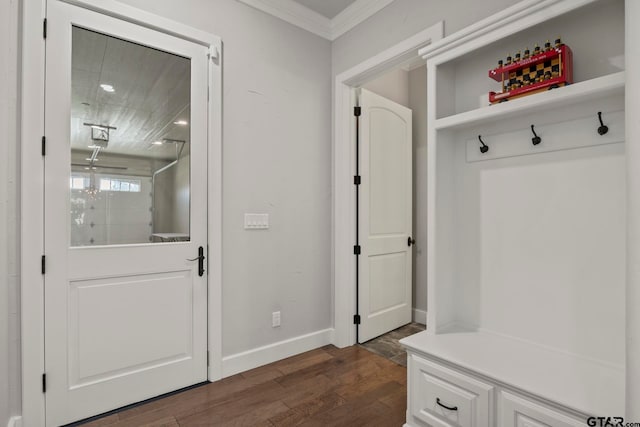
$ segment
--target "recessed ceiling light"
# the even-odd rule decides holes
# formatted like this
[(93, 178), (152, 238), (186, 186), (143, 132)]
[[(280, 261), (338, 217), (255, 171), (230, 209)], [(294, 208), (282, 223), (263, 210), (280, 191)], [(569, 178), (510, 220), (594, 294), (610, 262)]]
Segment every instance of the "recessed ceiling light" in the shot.
[(100, 86), (104, 91), (112, 93), (113, 92), (115, 92), (115, 90), (113, 86), (109, 84), (100, 84)]
[(185, 120), (177, 120), (179, 121), (175, 121), (174, 124), (184, 126), (188, 125), (188, 122)]
[(163, 145), (163, 142), (161, 141), (155, 141), (151, 143), (154, 145)]

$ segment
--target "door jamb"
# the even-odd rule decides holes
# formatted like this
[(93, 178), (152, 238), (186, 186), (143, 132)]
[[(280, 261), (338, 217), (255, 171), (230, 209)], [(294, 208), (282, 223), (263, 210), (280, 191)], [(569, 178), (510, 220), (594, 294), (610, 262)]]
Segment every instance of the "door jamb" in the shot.
[(355, 104), (355, 89), (373, 77), (382, 74), (411, 59), (419, 57), (418, 50), (441, 39), (444, 35), (444, 22), (441, 21), (340, 74), (335, 77), (333, 117), (334, 121), (334, 132), (332, 152), (333, 180), (333, 239), (332, 252), (333, 264), (334, 332), (333, 344), (340, 348), (355, 344), (355, 327), (353, 320), (356, 304), (356, 283), (355, 270), (356, 258), (353, 254), (354, 238), (356, 231), (356, 219), (355, 196), (353, 189), (353, 177), (355, 173), (355, 122), (350, 111)]
[[(41, 257), (44, 253), (44, 158), (41, 151), (40, 141), (44, 134), (45, 58), (45, 45), (43, 37), (43, 23), (46, 16), (47, 0), (25, 0), (22, 4), (22, 54), (20, 68), (21, 83), (20, 102), (20, 198), (21, 208), (20, 244), (21, 318), (21, 355), (22, 421), (25, 426), (45, 426), (45, 398), (42, 389), (42, 376), (45, 371), (44, 324), (44, 277), (41, 272)], [(209, 355), (208, 380), (213, 381), (222, 378), (222, 135), (222, 41), (220, 37), (127, 5), (114, 0), (103, 0), (97, 4), (89, 0), (48, 0), (68, 3), (206, 46), (209, 50), (208, 84), (210, 93), (208, 104), (208, 219), (208, 347)]]

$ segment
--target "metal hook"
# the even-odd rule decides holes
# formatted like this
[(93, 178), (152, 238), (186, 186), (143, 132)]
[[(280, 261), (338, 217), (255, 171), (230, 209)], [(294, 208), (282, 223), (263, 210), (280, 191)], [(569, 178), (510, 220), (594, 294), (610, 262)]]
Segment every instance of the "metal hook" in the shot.
[(489, 150), (489, 146), (488, 146), (482, 141), (481, 136), (482, 135), (478, 135), (479, 142), (483, 145), (480, 148), (480, 152), (483, 153), (483, 154), (488, 152)]
[(598, 112), (598, 118), (600, 123), (600, 127), (597, 129), (599, 135), (605, 135), (609, 130), (608, 126), (604, 125), (603, 121), (602, 120), (602, 112)]
[(532, 123), (531, 128), (531, 130), (534, 136), (532, 139), (532, 142), (534, 146), (535, 146), (541, 143), (542, 139), (537, 135), (534, 129), (534, 125)]

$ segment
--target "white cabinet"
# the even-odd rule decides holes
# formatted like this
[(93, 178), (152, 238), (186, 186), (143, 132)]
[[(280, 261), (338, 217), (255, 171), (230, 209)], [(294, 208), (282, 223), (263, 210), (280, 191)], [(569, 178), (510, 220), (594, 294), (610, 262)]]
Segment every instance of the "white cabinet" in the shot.
[[(408, 350), (408, 405), (406, 426), (415, 427), (586, 427), (589, 414), (577, 411), (572, 407), (565, 407), (542, 397), (531, 397), (531, 383), (525, 381), (521, 389), (508, 384), (503, 372), (496, 370), (498, 378), (491, 378), (479, 373), (472, 372), (468, 368), (434, 359), (419, 349), (425, 341), (415, 337), (402, 341)], [(449, 344), (448, 351), (456, 361), (462, 360), (455, 356), (455, 347)], [(481, 366), (479, 371), (487, 372), (486, 366)], [(568, 388), (563, 388), (562, 393), (570, 392)]]
[(501, 391), (499, 400), (500, 416), (500, 425), (504, 427), (546, 427), (550, 426), (557, 427), (585, 427), (588, 425), (583, 421), (579, 421), (559, 412), (506, 391)]
[[(525, 0), (429, 46), (420, 51), (427, 64), (428, 130), (427, 225), (428, 315), (426, 332), (403, 342), (413, 358), (409, 371), (408, 425), (493, 426), (584, 426), (588, 416), (625, 416), (625, 314), (627, 177), (628, 129), (625, 100), (637, 95), (628, 93), (628, 83), (639, 77), (625, 72), (625, 53), (638, 44), (625, 29), (625, 0)], [(574, 84), (488, 106), (488, 92), (501, 90), (487, 75), (506, 55), (560, 37), (573, 51)], [(485, 385), (486, 395), (471, 387), (476, 382)], [(600, 116), (610, 131), (598, 132)], [(533, 128), (543, 142), (532, 144)]]
[(441, 427), (453, 426), (470, 427), (492, 427), (493, 386), (489, 385), (456, 371), (437, 364), (417, 355), (413, 354), (408, 357), (408, 370), (412, 373), (410, 381), (410, 415), (430, 425)]

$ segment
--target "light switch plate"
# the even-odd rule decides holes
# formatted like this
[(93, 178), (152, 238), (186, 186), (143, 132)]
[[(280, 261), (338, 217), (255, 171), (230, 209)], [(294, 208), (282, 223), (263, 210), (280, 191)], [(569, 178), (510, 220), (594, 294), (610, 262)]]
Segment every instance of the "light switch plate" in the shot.
[(245, 213), (244, 222), (244, 228), (248, 230), (259, 229), (269, 229), (269, 214), (265, 214)]

